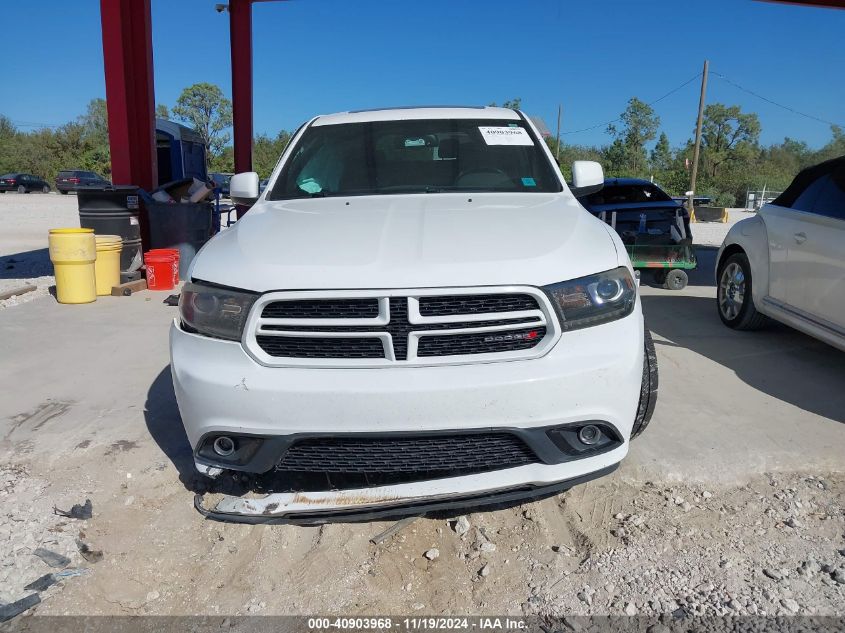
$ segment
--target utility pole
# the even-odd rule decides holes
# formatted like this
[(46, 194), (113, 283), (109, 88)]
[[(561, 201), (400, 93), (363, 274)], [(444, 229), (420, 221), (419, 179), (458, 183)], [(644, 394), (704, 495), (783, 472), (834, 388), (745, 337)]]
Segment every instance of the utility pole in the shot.
[(556, 160), (559, 165), (560, 159), (560, 135), (561, 121), (562, 107), (560, 104), (558, 108), (557, 123), (556, 146)]
[(705, 104), (706, 90), (708, 76), (709, 62), (705, 59), (703, 70), (699, 105), (693, 159), (690, 188), (688, 202), (688, 208), (690, 215), (690, 220), (695, 222), (694, 207), (694, 198), (695, 192), (702, 132), (703, 114)]

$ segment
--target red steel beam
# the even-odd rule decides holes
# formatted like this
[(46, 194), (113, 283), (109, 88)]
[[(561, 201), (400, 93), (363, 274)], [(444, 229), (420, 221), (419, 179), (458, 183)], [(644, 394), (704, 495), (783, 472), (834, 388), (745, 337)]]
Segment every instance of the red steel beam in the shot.
[(117, 184), (134, 184), (149, 190), (157, 185), (157, 167), (155, 143), (153, 63), (150, 0), (101, 0), (101, 16), (106, 93), (113, 181)]
[(236, 173), (252, 171), (253, 115), (252, 17), (251, 0), (229, 0), (231, 61), (232, 73), (233, 126), (234, 136), (234, 165)]
[[(101, 0), (100, 4), (109, 138), (113, 183), (138, 186), (149, 191), (157, 186), (157, 162), (155, 142), (153, 61), (150, 0)], [(142, 244), (145, 251), (149, 246), (149, 227), (146, 211), (141, 204), (140, 221)]]

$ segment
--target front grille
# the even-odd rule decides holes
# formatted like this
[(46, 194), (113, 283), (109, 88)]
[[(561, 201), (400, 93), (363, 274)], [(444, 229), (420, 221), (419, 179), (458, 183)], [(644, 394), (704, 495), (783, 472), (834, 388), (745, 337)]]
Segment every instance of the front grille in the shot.
[(378, 300), (373, 298), (351, 299), (318, 299), (278, 301), (267, 304), (262, 311), (262, 317), (271, 318), (302, 319), (355, 318), (373, 318), (378, 316), (379, 312)]
[(336, 358), (358, 358), (363, 359), (384, 358), (384, 346), (379, 338), (359, 338), (355, 337), (343, 338), (337, 337), (321, 338), (271, 336), (262, 336), (258, 335), (256, 340), (263, 350), (270, 355), (277, 357), (321, 359)]
[[(348, 366), (368, 366), (408, 362), (427, 364), (455, 362), (456, 357), (484, 354), (503, 354), (502, 359), (522, 357), (519, 353), (535, 348), (549, 338), (551, 320), (538, 297), (526, 292), (491, 292), (488, 288), (484, 293), (440, 294), (429, 291), (397, 296), (373, 292), (373, 296), (341, 298), (328, 297), (284, 299), (284, 293), (276, 293), (255, 307), (260, 316), (251, 318), (253, 338), (246, 343), (258, 350), (267, 364), (283, 364), (285, 359), (313, 360), (317, 366), (333, 366), (332, 360), (349, 361)], [(317, 318), (325, 322), (314, 323)]]
[(545, 335), (546, 331), (545, 327), (541, 327), (488, 333), (490, 332), (466, 334), (425, 336), (420, 339), (417, 355), (421, 357), (427, 357), (480, 354), (529, 349), (535, 346)]
[(487, 294), (483, 295), (460, 295), (420, 297), (419, 302), (421, 316), (439, 316), (503, 312), (513, 312), (539, 309), (536, 299), (530, 295), (522, 294)]
[(455, 434), (379, 437), (326, 437), (302, 439), (293, 444), (285, 453), (277, 465), (275, 474), (289, 481), (299, 480), (307, 487), (309, 479), (316, 487), (328, 485), (333, 488), (387, 485), (481, 473), (539, 462), (533, 451), (517, 436), (510, 433), (466, 433)]

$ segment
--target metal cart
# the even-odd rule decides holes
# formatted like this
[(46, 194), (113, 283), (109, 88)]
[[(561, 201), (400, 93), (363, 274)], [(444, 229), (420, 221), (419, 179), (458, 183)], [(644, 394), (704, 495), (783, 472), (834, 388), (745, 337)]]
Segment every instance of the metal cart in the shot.
[(670, 290), (682, 290), (688, 283), (688, 275), (686, 271), (697, 267), (695, 252), (686, 230), (680, 207), (669, 218), (665, 214), (646, 218), (647, 213), (639, 210), (602, 212), (597, 216), (617, 231), (620, 235), (635, 269), (650, 269), (654, 271), (655, 282)]
[(636, 243), (625, 245), (634, 269), (650, 269), (654, 271), (655, 281), (670, 290), (680, 290), (686, 287), (688, 282), (688, 275), (686, 271), (696, 268), (697, 263), (693, 247), (689, 244), (673, 244)]

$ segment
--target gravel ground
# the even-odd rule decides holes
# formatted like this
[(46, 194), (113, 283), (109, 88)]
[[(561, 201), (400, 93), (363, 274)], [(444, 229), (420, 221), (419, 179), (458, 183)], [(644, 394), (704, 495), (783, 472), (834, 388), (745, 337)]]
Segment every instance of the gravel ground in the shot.
[[(840, 476), (767, 474), (743, 486), (705, 487), (630, 481), (616, 475), (538, 502), (460, 517), (421, 518), (378, 546), (369, 541), (391, 523), (332, 524), (317, 528), (220, 524), (203, 521), (189, 509), (183, 492), (178, 510), (161, 486), (169, 476), (162, 461), (106, 490), (92, 490), (79, 495), (93, 497), (93, 519), (78, 520), (55, 515), (53, 504), (69, 510), (68, 486), (49, 483), (20, 467), (6, 466), (0, 472), (0, 601), (12, 602), (34, 592), (23, 587), (49, 573), (69, 572), (42, 594), (38, 614), (226, 614), (506, 614), (550, 617), (591, 615), (696, 616), (753, 615), (845, 615), (845, 480)], [(65, 564), (53, 569), (33, 553), (39, 546), (67, 557)], [(79, 541), (104, 552), (103, 561), (86, 560), (79, 550)]]
[(705, 246), (717, 247), (721, 246), (725, 236), (732, 226), (741, 220), (756, 215), (755, 213), (745, 211), (744, 209), (728, 209), (728, 222), (724, 223), (718, 222), (698, 222), (691, 225), (691, 231), (693, 235), (693, 240), (696, 245)]

